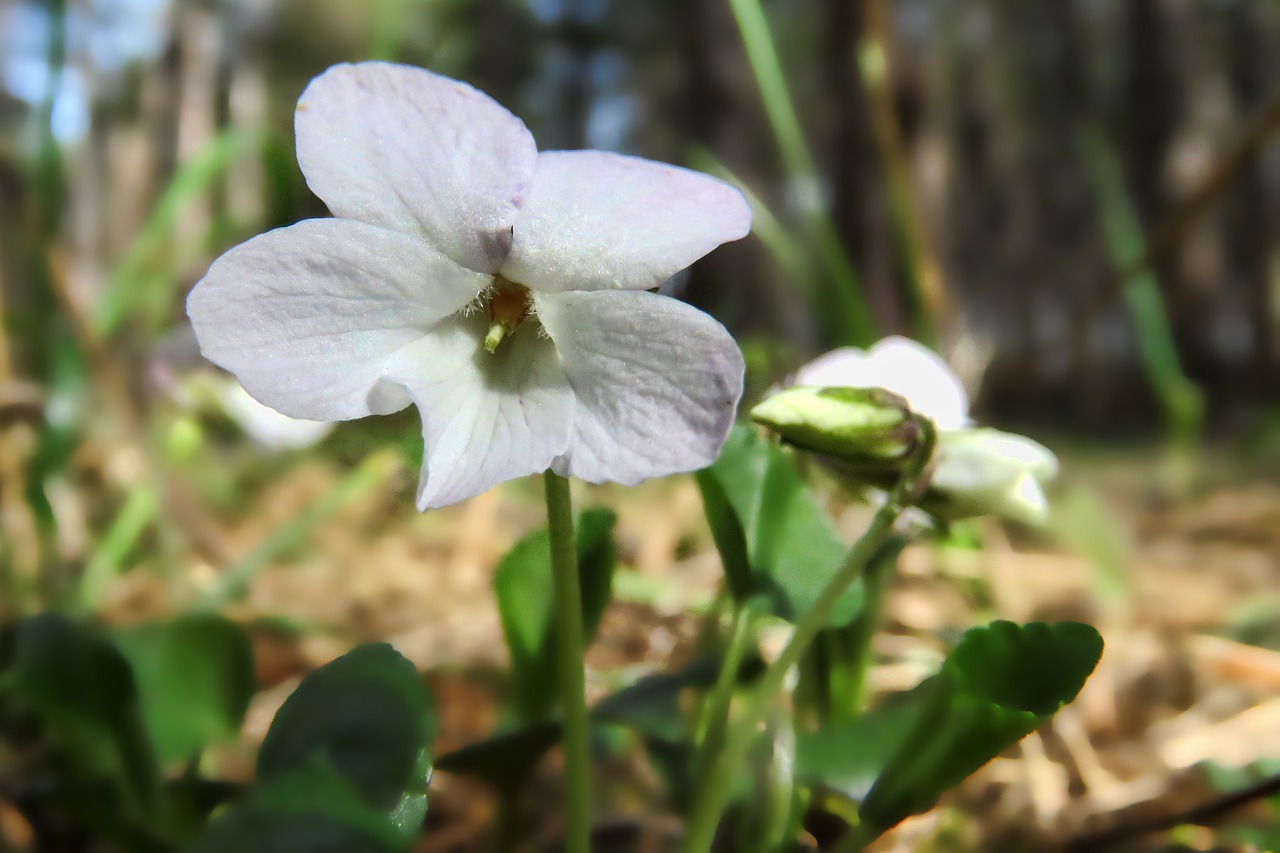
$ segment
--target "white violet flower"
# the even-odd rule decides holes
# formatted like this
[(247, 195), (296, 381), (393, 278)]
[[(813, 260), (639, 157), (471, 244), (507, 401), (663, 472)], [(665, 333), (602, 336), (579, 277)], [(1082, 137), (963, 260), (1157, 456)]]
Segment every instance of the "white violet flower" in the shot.
[(929, 489), (921, 505), (939, 517), (953, 520), (978, 515), (993, 515), (1030, 524), (1044, 523), (1049, 509), (1043, 486), (1057, 475), (1057, 459), (1051, 451), (1029, 438), (992, 429), (972, 427), (964, 385), (940, 356), (913, 340), (895, 336), (883, 339), (865, 351), (850, 347), (834, 350), (803, 366), (795, 375), (796, 385), (880, 387), (902, 396), (914, 412), (930, 418), (938, 428), (938, 441)]
[(464, 500), (502, 481), (551, 468), (560, 475), (626, 484), (705, 466), (715, 459), (734, 417), (745, 368), (739, 349), (722, 325), (694, 307), (649, 291), (714, 248), (747, 235), (752, 213), (738, 190), (705, 175), (661, 163), (599, 151), (538, 151), (526, 125), (488, 96), (462, 83), (417, 68), (370, 61), (333, 67), (311, 82), (298, 102), (295, 120), (299, 163), (309, 186), (327, 204), (335, 218), (306, 220), (259, 236), (221, 256), (189, 295), (188, 311), (205, 357), (234, 374), (255, 399), (290, 417), (328, 422), (394, 412), (414, 403), (421, 411), (426, 448), (417, 501), (422, 510)]
[(939, 430), (958, 429), (970, 425), (968, 396), (963, 384), (943, 359), (935, 352), (913, 340), (898, 336), (891, 336), (878, 341), (866, 350), (854, 347), (843, 347), (826, 353), (798, 369), (793, 378), (794, 385), (818, 386), (882, 387), (906, 399), (913, 411), (931, 419)]

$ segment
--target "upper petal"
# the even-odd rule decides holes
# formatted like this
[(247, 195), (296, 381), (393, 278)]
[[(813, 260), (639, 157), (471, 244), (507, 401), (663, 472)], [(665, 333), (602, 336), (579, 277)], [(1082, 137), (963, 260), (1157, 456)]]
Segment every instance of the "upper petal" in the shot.
[(421, 412), (425, 445), (418, 500), (420, 510), (443, 506), (474, 496), (503, 481), (545, 470), (568, 446), (575, 402), (553, 345), (532, 323), (525, 323), (492, 354), (482, 347), (487, 321), (478, 315), (454, 318), (436, 327), (428, 336), (395, 354), (386, 377), (405, 388)]
[(494, 100), (470, 86), (418, 68), (379, 62), (336, 65), (312, 81), (299, 99), (295, 120), (299, 163), (309, 185), (335, 215), (424, 235), (431, 244), (466, 268), (494, 273), (509, 251), (511, 229), (533, 178), (536, 144), (523, 123)]
[(935, 352), (913, 340), (897, 336), (891, 336), (881, 340), (865, 351), (850, 347), (841, 348), (825, 354), (796, 371), (795, 384), (831, 386), (882, 387), (906, 398), (913, 410), (934, 420), (939, 429), (957, 429), (968, 424), (968, 397), (963, 385), (947, 363)]
[(505, 277), (544, 292), (616, 288), (651, 289), (723, 243), (744, 237), (750, 229), (751, 211), (741, 193), (725, 183), (698, 172), (638, 158), (597, 151), (558, 151), (539, 154), (531, 194), (515, 226), (513, 249), (501, 272)]
[(717, 457), (732, 424), (743, 382), (744, 362), (736, 343), (722, 325), (706, 314), (673, 299), (644, 291), (546, 293), (535, 297), (537, 315), (555, 343), (576, 398), (572, 439), (567, 453), (552, 466), (556, 472), (596, 483), (610, 481), (631, 485), (648, 478), (703, 468)]
[(223, 254), (190, 293), (186, 307), (205, 358), (235, 374), (252, 397), (290, 417), (318, 420), (340, 420), (396, 411), (410, 402), (401, 390), (379, 381), (390, 354), (422, 336), (434, 323), (466, 306), (488, 283), (490, 278), (462, 268), (424, 243), (420, 238), (348, 220), (314, 219), (265, 233)]

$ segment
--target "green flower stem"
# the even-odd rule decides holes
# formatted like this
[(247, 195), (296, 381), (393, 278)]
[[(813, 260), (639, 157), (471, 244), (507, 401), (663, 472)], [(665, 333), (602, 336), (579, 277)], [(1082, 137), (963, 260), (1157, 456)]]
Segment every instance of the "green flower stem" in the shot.
[(722, 750), (728, 726), (730, 705), (738, 682), (739, 671), (754, 634), (754, 624), (761, 608), (761, 601), (753, 599), (735, 609), (730, 638), (716, 682), (708, 696), (702, 717), (698, 741), (697, 774), (699, 785), (713, 766), (713, 762)]
[(929, 419), (916, 418), (921, 430), (921, 441), (914, 457), (875, 514), (868, 528), (850, 550), (845, 560), (823, 590), (815, 604), (797, 622), (793, 635), (776, 660), (767, 668), (743, 703), (741, 711), (729, 728), (724, 747), (699, 785), (681, 848), (684, 853), (706, 853), (710, 850), (732, 783), (767, 712), (789, 673), (824, 626), (841, 595), (861, 574), (891, 533), (897, 518), (918, 492), (917, 484), (931, 459), (936, 442), (936, 430)]
[(891, 546), (888, 554), (881, 552), (872, 558), (866, 568), (864, 582), (865, 597), (861, 610), (844, 635), (847, 656), (842, 668), (847, 674), (845, 690), (840, 697), (843, 718), (851, 719), (860, 714), (866, 701), (867, 678), (874, 656), (871, 645), (881, 620), (886, 596), (894, 575), (900, 548)]
[(568, 480), (548, 470), (544, 475), (554, 592), (557, 666), (557, 678), (563, 718), (563, 736), (566, 835), (565, 850), (569, 853), (590, 853), (588, 724), (585, 697), (583, 658), (584, 637), (580, 585), (570, 492)]

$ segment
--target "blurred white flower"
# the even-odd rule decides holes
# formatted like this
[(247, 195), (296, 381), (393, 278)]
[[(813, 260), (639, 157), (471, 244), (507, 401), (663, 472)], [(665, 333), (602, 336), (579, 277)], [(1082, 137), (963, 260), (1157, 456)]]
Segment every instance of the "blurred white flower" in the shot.
[(1043, 487), (1057, 475), (1057, 457), (1041, 444), (1023, 436), (985, 428), (940, 431), (930, 487), (921, 506), (939, 517), (952, 520), (982, 515), (991, 515), (1032, 525), (1042, 525), (1047, 519), (1049, 507)]
[(309, 186), (329, 207), (335, 218), (309, 220), (256, 237), (219, 258), (189, 296), (188, 311), (205, 357), (235, 374), (251, 396), (287, 416), (324, 421), (390, 413), (415, 403), (421, 411), (426, 448), (417, 502), (422, 510), (466, 499), (501, 481), (547, 469), (593, 482), (626, 482), (704, 467), (716, 457), (731, 424), (742, 384), (743, 358), (728, 332), (710, 316), (675, 300), (648, 291), (722, 243), (743, 237), (749, 231), (751, 211), (738, 191), (708, 176), (664, 164), (599, 151), (539, 152), (523, 122), (472, 87), (416, 68), (373, 62), (335, 66), (310, 83), (296, 107), (298, 159)]
[(940, 430), (958, 429), (969, 425), (969, 402), (963, 384), (939, 355), (913, 340), (898, 336), (890, 336), (879, 341), (866, 350), (853, 347), (844, 347), (829, 352), (800, 368), (794, 375), (794, 385), (821, 386), (882, 387), (906, 399), (913, 411), (930, 418)]
[(1045, 522), (1049, 510), (1043, 487), (1057, 474), (1057, 459), (1051, 451), (1029, 438), (992, 429), (970, 427), (969, 402), (962, 383), (942, 358), (916, 341), (900, 337), (888, 337), (867, 349), (841, 348), (824, 355), (801, 368), (795, 375), (796, 384), (815, 386), (880, 387), (902, 396), (914, 412), (931, 418), (938, 428), (938, 440), (929, 488), (919, 505), (941, 519), (954, 520), (981, 515), (992, 515), (1033, 525)]
[(214, 394), (225, 413), (248, 435), (263, 446), (274, 449), (301, 449), (313, 446), (321, 441), (331, 433), (335, 426), (333, 422), (319, 421), (291, 418), (255, 400), (233, 379), (226, 377), (226, 381), (219, 381), (214, 389)]

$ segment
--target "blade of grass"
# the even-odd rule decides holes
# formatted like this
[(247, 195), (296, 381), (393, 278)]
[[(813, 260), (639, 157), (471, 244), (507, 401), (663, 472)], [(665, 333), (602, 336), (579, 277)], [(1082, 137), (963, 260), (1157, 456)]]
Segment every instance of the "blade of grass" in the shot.
[(395, 455), (389, 452), (379, 452), (371, 455), (342, 479), (327, 493), (295, 518), (275, 531), (249, 553), (225, 570), (217, 582), (198, 599), (195, 610), (216, 610), (240, 595), (257, 576), (277, 558), (304, 543), (320, 525), (324, 523), (352, 500), (366, 493), (386, 479), (397, 464)]
[[(1176, 448), (1188, 449), (1198, 442), (1203, 422), (1204, 400), (1200, 390), (1183, 372), (1156, 275), (1149, 266), (1132, 278), (1124, 289), (1123, 296), (1133, 320), (1142, 365), (1161, 402), (1171, 438)], [(1135, 268), (1146, 255), (1144, 230), (1126, 188), (1118, 159), (1099, 128), (1085, 125), (1077, 133), (1077, 145), (1084, 168), (1093, 186), (1103, 230), (1115, 267), (1120, 270)]]
[(752, 232), (773, 256), (786, 275), (801, 288), (812, 304), (819, 298), (819, 286), (816, 273), (804, 249), (794, 235), (789, 232), (766, 205), (737, 175), (732, 172), (707, 149), (699, 147), (692, 150), (691, 165), (695, 168), (713, 175), (738, 188), (743, 194), (753, 211)]
[(92, 612), (100, 602), (109, 582), (119, 571), (129, 553), (155, 518), (159, 507), (159, 499), (155, 489), (145, 485), (134, 488), (114, 519), (88, 562), (78, 590), (78, 604), (83, 611)]
[(814, 303), (813, 310), (833, 324), (829, 332), (841, 343), (867, 345), (875, 339), (876, 332), (869, 306), (852, 263), (842, 245), (834, 224), (821, 199), (819, 176), (790, 97), (766, 18), (758, 0), (728, 0), (741, 33), (755, 79), (760, 90), (767, 117), (775, 135), (790, 185), (798, 193), (806, 226), (814, 239), (816, 251), (832, 288), (832, 310)]
[(906, 275), (914, 337), (935, 348), (939, 345), (940, 323), (946, 307), (945, 292), (939, 265), (930, 248), (909, 176), (908, 163), (894, 106), (888, 64), (887, 38), (888, 26), (885, 0), (868, 0), (864, 5), (864, 34), (857, 47), (857, 62), (870, 110), (871, 123), (884, 174), (899, 258)]
[(188, 205), (212, 188), (213, 184), (254, 141), (254, 135), (243, 131), (227, 130), (213, 137), (176, 171), (144, 225), (109, 278), (103, 292), (90, 317), (93, 332), (101, 339), (111, 335), (152, 291), (158, 282), (168, 281), (170, 276), (156, 274), (152, 267), (162, 258), (174, 235), (179, 218)]

